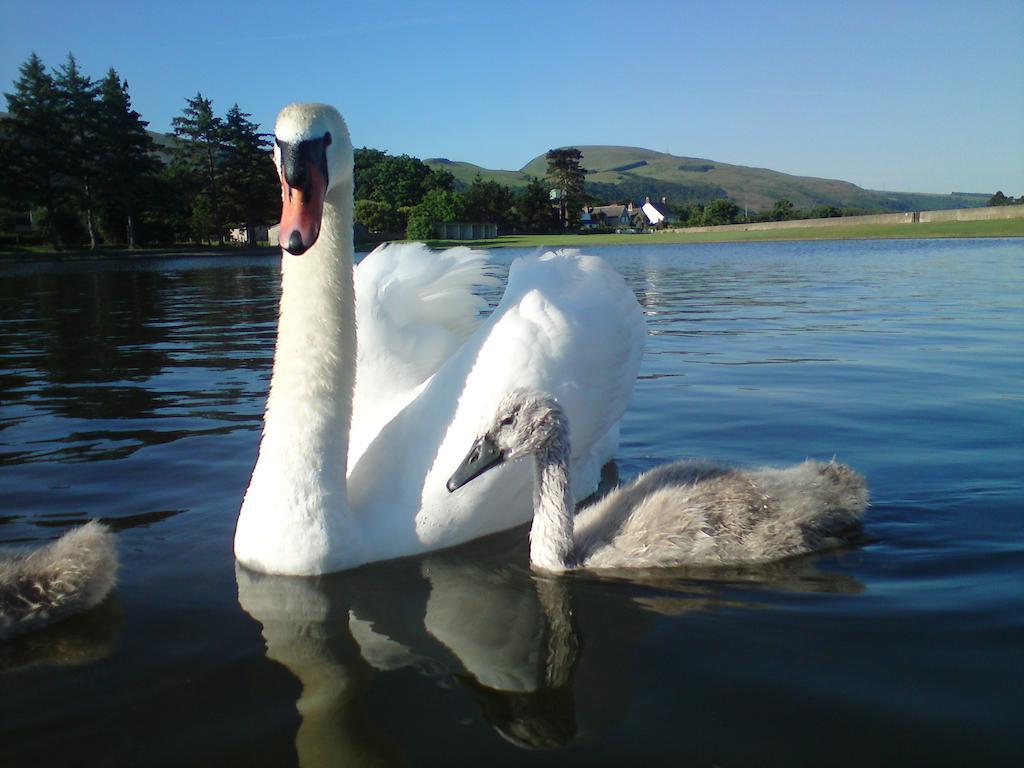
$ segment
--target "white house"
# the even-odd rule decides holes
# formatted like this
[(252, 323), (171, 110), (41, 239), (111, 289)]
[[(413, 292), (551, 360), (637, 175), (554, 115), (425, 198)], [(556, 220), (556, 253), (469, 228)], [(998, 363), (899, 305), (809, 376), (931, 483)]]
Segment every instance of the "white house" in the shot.
[(653, 203), (648, 196), (641, 208), (651, 225), (655, 226), (677, 222), (680, 218), (668, 207), (666, 198), (662, 198), (660, 203)]
[[(253, 239), (256, 244), (271, 242), (277, 243), (277, 231), (280, 225), (276, 224), (271, 227), (264, 224), (258, 224), (253, 227)], [(229, 229), (229, 238), (233, 243), (246, 244), (248, 241), (248, 233), (245, 226), (231, 226)], [(273, 231), (273, 240), (270, 239), (271, 235), (271, 228)]]

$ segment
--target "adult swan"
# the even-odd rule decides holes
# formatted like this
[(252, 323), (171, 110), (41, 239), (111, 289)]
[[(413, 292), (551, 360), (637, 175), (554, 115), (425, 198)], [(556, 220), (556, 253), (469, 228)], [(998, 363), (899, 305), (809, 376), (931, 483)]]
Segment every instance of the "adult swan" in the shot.
[[(282, 292), (275, 356), (259, 454), (239, 515), (234, 544), (236, 559), (253, 570), (288, 575), (314, 575), (450, 546), (527, 521), (531, 515), (531, 468), (514, 463), (451, 495), (445, 483), (464, 457), (465, 447), (508, 390), (525, 386), (549, 392), (559, 400), (574, 425), (573, 478), (577, 499), (595, 489), (601, 466), (617, 445), (617, 423), (629, 401), (642, 352), (644, 329), (640, 306), (619, 275), (601, 259), (569, 253), (552, 253), (517, 260), (512, 266), (504, 295), (496, 310), (459, 345), (431, 344), (430, 339), (452, 333), (438, 317), (445, 305), (474, 306), (466, 275), (483, 274), (466, 248), (431, 257), (453, 267), (450, 281), (423, 267), (429, 253), (421, 247), (391, 248), (367, 256), (353, 278), (353, 151), (346, 125), (334, 107), (299, 103), (282, 109), (277, 121), (275, 155), (282, 184)], [(350, 426), (360, 454), (349, 467)]]

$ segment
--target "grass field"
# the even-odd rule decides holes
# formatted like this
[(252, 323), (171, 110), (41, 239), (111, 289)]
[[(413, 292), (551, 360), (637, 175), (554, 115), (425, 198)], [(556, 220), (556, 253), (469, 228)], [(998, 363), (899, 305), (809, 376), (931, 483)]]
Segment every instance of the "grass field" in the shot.
[(478, 241), (432, 241), (431, 246), (446, 247), (457, 244), (491, 248), (510, 247), (555, 247), (601, 245), (624, 245), (762, 241), (915, 238), (992, 237), (1024, 237), (1024, 218), (999, 220), (880, 225), (865, 224), (820, 228), (797, 228), (757, 231), (688, 232), (684, 230), (649, 234), (618, 235), (612, 234), (570, 235), (513, 235)]

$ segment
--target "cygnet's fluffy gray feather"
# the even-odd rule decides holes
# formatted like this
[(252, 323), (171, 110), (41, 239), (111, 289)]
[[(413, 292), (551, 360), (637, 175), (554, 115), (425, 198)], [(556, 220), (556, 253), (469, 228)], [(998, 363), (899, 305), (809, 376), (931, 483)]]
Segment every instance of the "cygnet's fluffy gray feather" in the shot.
[(865, 479), (843, 463), (810, 461), (785, 469), (741, 470), (709, 462), (681, 461), (660, 466), (640, 476), (631, 484), (617, 488), (573, 518), (568, 473), (570, 448), (567, 418), (557, 402), (545, 394), (519, 390), (508, 395), (499, 405), (494, 422), (483, 435), (506, 460), (533, 454), (536, 465), (535, 511), (531, 537), (531, 564), (546, 570), (648, 568), (656, 567), (726, 565), (771, 561), (840, 545), (858, 527), (869, 499)]
[(721, 565), (776, 560), (836, 546), (857, 527), (867, 505), (868, 493), (864, 478), (844, 464), (810, 461), (785, 469), (740, 470), (708, 462), (682, 461), (657, 467), (580, 512), (574, 524), (574, 559), (586, 568), (655, 567), (689, 565)]
[(114, 534), (106, 527), (95, 520), (68, 532), (54, 542), (33, 550), (18, 550), (0, 555), (0, 641), (31, 631), (37, 630), (98, 605), (110, 591), (115, 582), (118, 563)]

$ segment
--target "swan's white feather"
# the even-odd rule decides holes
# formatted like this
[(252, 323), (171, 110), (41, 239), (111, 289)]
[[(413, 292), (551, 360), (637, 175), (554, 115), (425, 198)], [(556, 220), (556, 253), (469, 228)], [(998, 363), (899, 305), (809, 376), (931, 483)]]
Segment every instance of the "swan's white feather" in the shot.
[(421, 386), (457, 349), (477, 327), (486, 302), (473, 290), (477, 287), (499, 285), (500, 281), (488, 272), (486, 252), (459, 247), (437, 252), (419, 243), (381, 245), (354, 269), (357, 340), (357, 359), (348, 465), (350, 470), (382, 427), (415, 396)]
[[(296, 104), (281, 110), (276, 131), (296, 142), (333, 137), (318, 144), (328, 170), (319, 237), (306, 251), (284, 255), (277, 345), (259, 455), (239, 515), (235, 538), (235, 556), (247, 567), (267, 573), (313, 575), (453, 545), (524, 522), (530, 515), (530, 467), (516, 463), (458, 493), (449, 495), (445, 482), (461, 461), (467, 442), (510, 388), (530, 387), (554, 393), (578, 426), (573, 469), (579, 496), (595, 488), (600, 466), (617, 444), (616, 424), (628, 405), (643, 349), (644, 327), (640, 306), (620, 275), (602, 260), (573, 253), (534, 255), (514, 262), (501, 304), (473, 331), (481, 301), (471, 289), (489, 279), (480, 256), (464, 248), (434, 254), (419, 246), (389, 246), (368, 257), (356, 271), (352, 266), (352, 146), (343, 118), (330, 106)], [(293, 205), (290, 186), (282, 204)]]
[[(578, 427), (572, 463), (575, 495), (580, 499), (596, 488), (601, 465), (616, 447), (616, 423), (629, 403), (644, 344), (645, 330), (641, 309), (623, 279), (603, 260), (572, 251), (524, 257), (513, 263), (505, 293), (496, 310), (373, 441), (349, 475), (349, 499), (366, 547), (392, 557), (456, 544), (527, 521), (532, 513), (532, 474), (528, 465), (514, 462), (449, 495), (445, 485), (478, 431), (510, 388), (531, 388), (552, 392)], [(408, 509), (418, 509), (414, 522), (408, 515)]]

